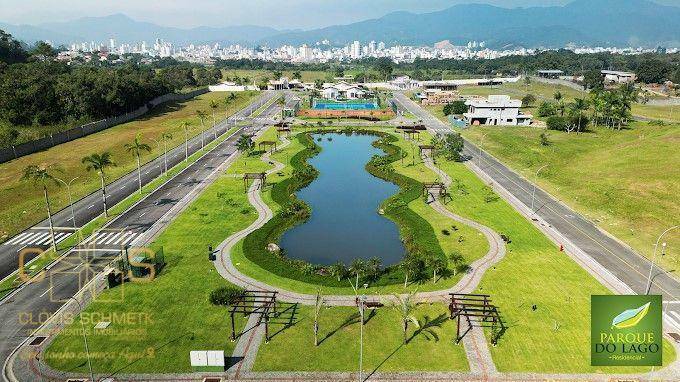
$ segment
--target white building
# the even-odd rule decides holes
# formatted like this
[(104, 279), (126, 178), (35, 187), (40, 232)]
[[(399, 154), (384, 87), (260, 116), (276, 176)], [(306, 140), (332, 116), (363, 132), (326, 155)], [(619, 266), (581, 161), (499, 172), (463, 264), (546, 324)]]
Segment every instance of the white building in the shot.
[(606, 70), (602, 70), (601, 73), (606, 83), (616, 83), (620, 84), (634, 82), (637, 78), (635, 73), (616, 71)]
[(468, 107), (468, 112), (464, 114), (464, 119), (468, 125), (530, 125), (532, 120), (532, 115), (524, 114), (520, 111), (521, 104), (521, 100), (514, 100), (506, 95), (491, 95), (486, 99), (475, 99), (469, 100), (465, 103)]
[(209, 91), (214, 92), (238, 92), (250, 90), (258, 90), (257, 86), (251, 85), (239, 85), (233, 82), (226, 81), (217, 85), (213, 85), (209, 86)]
[(339, 82), (334, 84), (327, 83), (323, 85), (322, 97), (328, 99), (336, 99), (340, 98), (351, 99), (358, 99), (363, 98), (367, 95), (367, 91), (358, 86), (359, 85), (350, 84), (344, 81)]

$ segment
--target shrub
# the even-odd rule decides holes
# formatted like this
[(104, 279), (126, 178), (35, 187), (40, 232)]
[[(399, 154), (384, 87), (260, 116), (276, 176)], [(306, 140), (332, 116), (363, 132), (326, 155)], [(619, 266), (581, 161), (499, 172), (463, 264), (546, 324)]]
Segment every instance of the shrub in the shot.
[(561, 131), (566, 131), (568, 126), (568, 122), (566, 118), (565, 117), (557, 116), (550, 116), (546, 121), (547, 128), (550, 130)]
[(213, 305), (222, 306), (226, 306), (231, 304), (242, 294), (244, 290), (236, 286), (230, 285), (228, 286), (220, 287), (212, 291), (209, 296), (209, 300)]
[(556, 115), (556, 108), (554, 104), (550, 102), (546, 101), (545, 101), (540, 104), (540, 105), (537, 110), (537, 115), (540, 117), (547, 117), (551, 116)]

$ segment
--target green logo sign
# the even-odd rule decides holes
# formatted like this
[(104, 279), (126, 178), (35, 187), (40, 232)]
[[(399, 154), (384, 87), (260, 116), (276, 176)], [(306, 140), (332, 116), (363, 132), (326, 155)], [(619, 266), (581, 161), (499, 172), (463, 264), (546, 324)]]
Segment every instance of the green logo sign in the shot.
[(662, 299), (660, 295), (593, 295), (591, 299), (591, 365), (596, 366), (662, 366)]

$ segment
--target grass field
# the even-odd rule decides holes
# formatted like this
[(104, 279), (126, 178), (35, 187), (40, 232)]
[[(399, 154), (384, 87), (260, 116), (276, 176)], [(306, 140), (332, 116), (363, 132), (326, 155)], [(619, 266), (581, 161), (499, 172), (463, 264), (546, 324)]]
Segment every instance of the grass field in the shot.
[[(543, 188), (645, 256), (651, 256), (654, 244), (659, 234), (666, 228), (680, 223), (680, 208), (677, 197), (680, 193), (680, 153), (677, 149), (680, 138), (680, 125), (654, 126), (643, 123), (635, 123), (628, 130), (614, 131), (602, 128), (594, 128), (591, 132), (578, 135), (552, 131), (548, 132), (552, 146), (542, 146), (539, 141), (541, 129), (522, 127), (474, 127), (464, 131), (464, 136), (477, 144), (485, 133), (482, 147), (527, 178), (534, 180), (534, 174), (539, 167), (547, 165), (536, 181)], [(678, 269), (680, 262), (675, 250), (680, 243), (680, 232), (676, 231), (665, 237), (669, 245), (669, 256), (660, 256), (656, 259), (668, 269)]]
[[(99, 185), (98, 175), (92, 172), (88, 173), (81, 163), (81, 157), (97, 152), (110, 151), (117, 166), (109, 169), (107, 175), (109, 182), (133, 170), (136, 165), (134, 157), (125, 151), (124, 144), (133, 140), (138, 133), (142, 135), (144, 141), (152, 146), (153, 150), (142, 158), (143, 162), (147, 162), (162, 154), (163, 148), (158, 146), (152, 139), (159, 139), (162, 133), (169, 132), (173, 135), (172, 142), (167, 143), (169, 148), (182, 144), (184, 140), (184, 134), (180, 126), (181, 121), (190, 121), (193, 125), (192, 136), (200, 133), (200, 121), (196, 116), (196, 110), (203, 110), (210, 114), (211, 110), (208, 105), (211, 100), (220, 101), (226, 96), (221, 93), (208, 93), (191, 100), (165, 104), (140, 119), (27, 156), (0, 165), (0, 201), (0, 241), (3, 241), (46, 217), (42, 190), (31, 183), (20, 181), (24, 168), (29, 165), (58, 164), (64, 173), (55, 175), (67, 181), (79, 176), (71, 188), (75, 200), (98, 189)], [(225, 114), (231, 114), (245, 106), (257, 93), (237, 93), (237, 98), (230, 103), (227, 109), (222, 103), (216, 113), (217, 120), (224, 118)], [(57, 187), (53, 185), (49, 188), (53, 212), (68, 206), (68, 197), (65, 187)], [(210, 128), (212, 119), (210, 116), (205, 126)]]
[[(611, 293), (562, 252), (538, 230), (502, 199), (491, 202), (485, 202), (486, 185), (461, 163), (443, 162), (439, 166), (454, 179), (459, 180), (470, 192), (466, 195), (458, 197), (446, 205), (448, 209), (486, 225), (510, 238), (505, 258), (485, 274), (476, 292), (490, 294), (495, 304), (499, 306), (504, 320), (509, 327), (497, 346), (490, 349), (499, 371), (563, 372), (567, 373), (596, 372), (633, 372), (643, 370), (639, 368), (598, 368), (590, 366), (589, 336), (590, 330), (590, 295)], [(666, 343), (664, 356), (667, 362), (675, 358), (672, 348)], [(536, 305), (537, 309), (533, 310), (531, 305)]]
[[(119, 317), (132, 317), (131, 322), (113, 323), (109, 331), (97, 332), (91, 326), (87, 328), (90, 352), (103, 354), (92, 361), (95, 372), (139, 373), (150, 372), (190, 372), (189, 351), (199, 349), (223, 350), (229, 356), (235, 346), (229, 339), (230, 329), (227, 308), (210, 305), (208, 295), (213, 289), (227, 284), (207, 259), (207, 245), (217, 246), (224, 238), (248, 225), (256, 216), (254, 209), (249, 205), (243, 192), (241, 180), (224, 175), (204, 191), (201, 198), (196, 201), (170, 225), (152, 245), (154, 249), (163, 248), (167, 265), (158, 277), (150, 283), (125, 283), (121, 302), (109, 302), (120, 298), (121, 287), (106, 290), (84, 312), (85, 317), (112, 315)], [(45, 357), (50, 365), (58, 369), (87, 372), (84, 357), (75, 356), (63, 357), (71, 352), (82, 352), (82, 334), (79, 323), (75, 321), (49, 346)], [(243, 326), (246, 318), (237, 314), (239, 328)], [(113, 352), (113, 356), (106, 356), (106, 351)], [(141, 322), (134, 317), (144, 318)]]
[[(411, 325), (407, 336), (410, 340), (404, 346), (400, 318), (396, 311), (387, 306), (376, 310), (373, 317), (366, 313), (367, 321), (364, 327), (364, 335), (363, 368), (365, 375), (375, 372), (418, 371), (467, 371), (469, 367), (462, 344), (455, 344), (455, 322), (448, 319), (448, 311), (442, 303), (433, 305), (419, 305), (413, 314), (421, 322), (421, 328), (427, 327), (431, 331), (423, 330), (418, 331)], [(272, 331), (276, 333), (269, 343), (260, 346), (254, 369), (259, 371), (358, 371), (360, 318), (357, 309), (353, 307), (330, 307), (322, 308), (319, 321), (319, 333), (320, 345), (315, 348), (313, 332), (314, 307), (303, 306), (298, 308), (293, 326), (285, 328), (284, 320), (274, 325)], [(288, 320), (289, 315), (284, 313)]]

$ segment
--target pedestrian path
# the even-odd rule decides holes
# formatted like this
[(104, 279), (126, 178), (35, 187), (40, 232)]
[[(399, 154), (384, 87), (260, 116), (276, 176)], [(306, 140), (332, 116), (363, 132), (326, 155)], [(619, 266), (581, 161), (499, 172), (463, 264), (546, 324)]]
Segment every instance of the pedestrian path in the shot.
[[(32, 230), (21, 233), (3, 244), (4, 245), (38, 246), (51, 245), (51, 236), (48, 230)], [(58, 243), (66, 239), (73, 232), (55, 232), (54, 237), (55, 243)]]

